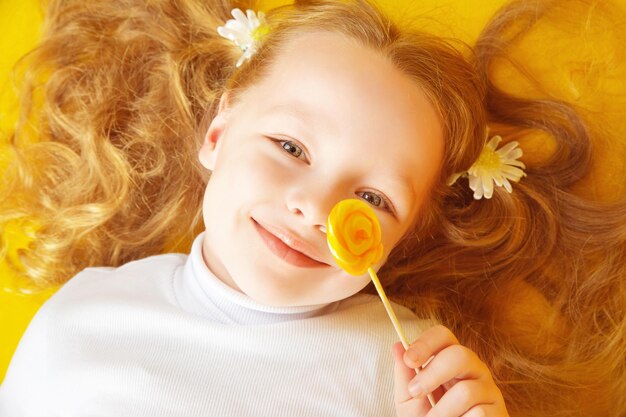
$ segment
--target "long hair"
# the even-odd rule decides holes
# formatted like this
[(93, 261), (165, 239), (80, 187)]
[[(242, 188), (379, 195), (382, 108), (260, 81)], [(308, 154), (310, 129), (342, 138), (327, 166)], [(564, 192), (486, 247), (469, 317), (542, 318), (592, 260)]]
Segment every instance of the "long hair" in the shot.
[[(419, 316), (440, 321), (487, 363), (505, 398), (511, 416), (620, 416), (626, 414), (626, 299), (624, 254), (626, 247), (626, 206), (624, 201), (594, 201), (578, 191), (593, 162), (593, 144), (612, 138), (581, 109), (543, 88), (522, 65), (514, 66), (541, 93), (531, 97), (504, 89), (495, 72), (498, 62), (512, 62), (511, 53), (538, 24), (557, 21), (565, 10), (581, 22), (593, 12), (615, 18), (624, 14), (617, 6), (597, 2), (536, 0), (510, 2), (491, 19), (473, 47), (395, 24), (367, 0), (334, 1), (324, 0), (301, 1), (266, 12), (270, 30), (253, 59), (236, 69), (240, 49), (217, 35), (216, 28), (229, 19), (232, 7), (257, 9), (253, 2), (175, 0), (86, 2), (49, 1), (41, 44), (18, 63), (23, 75), (20, 120), (10, 139), (11, 159), (0, 201), (0, 226), (31, 219), (37, 224), (30, 247), (19, 254), (24, 276), (38, 289), (61, 285), (86, 266), (113, 265), (168, 251), (188, 251), (195, 236), (203, 229), (201, 212), (204, 186), (211, 177), (197, 161), (197, 153), (222, 93), (229, 90), (232, 101), (267, 72), (270, 63), (290, 38), (304, 31), (334, 30), (382, 54), (422, 88), (439, 114), (446, 144), (442, 169), (427, 204), (379, 273), (390, 298), (412, 309)], [(520, 141), (524, 149), (540, 146), (551, 150), (546, 158), (526, 158), (527, 176), (514, 186), (513, 194), (497, 188), (491, 200), (474, 201), (464, 179), (450, 187), (445, 184), (451, 174), (468, 169), (484, 145), (487, 126), (492, 134)], [(376, 294), (372, 285), (362, 291)]]

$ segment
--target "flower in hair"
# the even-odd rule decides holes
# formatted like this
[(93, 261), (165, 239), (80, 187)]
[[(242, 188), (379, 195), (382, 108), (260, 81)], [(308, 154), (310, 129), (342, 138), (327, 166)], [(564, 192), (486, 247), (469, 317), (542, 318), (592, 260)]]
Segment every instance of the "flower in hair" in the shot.
[(243, 62), (251, 58), (257, 50), (260, 42), (264, 36), (268, 33), (268, 27), (265, 20), (265, 12), (259, 11), (257, 15), (253, 10), (247, 9), (247, 17), (239, 8), (235, 8), (230, 12), (235, 19), (229, 19), (224, 26), (220, 26), (216, 29), (219, 35), (234, 42), (244, 52), (237, 62), (235, 67), (240, 67)]
[(465, 172), (458, 173), (453, 175), (448, 182), (450, 186), (461, 176), (468, 177), (469, 181), (469, 187), (474, 191), (473, 198), (478, 200), (484, 197), (488, 199), (492, 197), (495, 183), (496, 186), (503, 187), (510, 193), (512, 192), (512, 187), (509, 181), (517, 182), (526, 175), (523, 170), (525, 167), (524, 163), (518, 160), (523, 154), (522, 149), (518, 147), (518, 142), (514, 141), (508, 143), (501, 148), (497, 149), (498, 144), (502, 141), (501, 136), (495, 135), (487, 142), (478, 158), (470, 168)]

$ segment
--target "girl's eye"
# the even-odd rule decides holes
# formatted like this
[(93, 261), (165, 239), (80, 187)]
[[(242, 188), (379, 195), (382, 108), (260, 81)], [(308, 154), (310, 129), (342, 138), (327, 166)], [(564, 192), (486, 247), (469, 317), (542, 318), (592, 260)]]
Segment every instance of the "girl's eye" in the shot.
[(381, 208), (393, 214), (394, 214), (394, 210), (393, 206), (387, 198), (383, 196), (369, 191), (364, 191), (366, 192), (361, 192), (356, 194), (363, 194), (363, 198), (372, 205), (377, 208)]
[(295, 142), (291, 140), (283, 140), (277, 139), (279, 140), (275, 140), (286, 152), (290, 154), (294, 157), (298, 159), (303, 159), (299, 157), (304, 154), (304, 153), (303, 149)]

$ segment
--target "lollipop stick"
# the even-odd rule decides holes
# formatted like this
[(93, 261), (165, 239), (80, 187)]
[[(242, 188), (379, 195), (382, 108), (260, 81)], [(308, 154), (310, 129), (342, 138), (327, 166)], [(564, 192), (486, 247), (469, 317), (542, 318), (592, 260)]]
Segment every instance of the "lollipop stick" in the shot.
[[(380, 297), (399, 337), (406, 351), (410, 345), (395, 314), (379, 280), (374, 270), (371, 267), (367, 269), (369, 273)], [(436, 404), (434, 398), (430, 392), (427, 397), (432, 407)], [(415, 369), (416, 373), (420, 370)]]

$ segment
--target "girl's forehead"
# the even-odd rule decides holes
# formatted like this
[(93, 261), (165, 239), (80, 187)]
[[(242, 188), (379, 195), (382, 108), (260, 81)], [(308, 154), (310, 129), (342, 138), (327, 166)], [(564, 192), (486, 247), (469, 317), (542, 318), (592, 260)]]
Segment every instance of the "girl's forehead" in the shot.
[(333, 134), (346, 133), (336, 131), (341, 129), (358, 130), (376, 135), (413, 136), (417, 133), (440, 137), (442, 128), (437, 112), (416, 82), (398, 69), (387, 59), (378, 52), (349, 40), (338, 34), (324, 32), (320, 34), (307, 34), (298, 36), (284, 47), (271, 65), (267, 76), (257, 85), (255, 101), (265, 103), (259, 109), (280, 109), (287, 113), (298, 115), (317, 126), (333, 128)]

